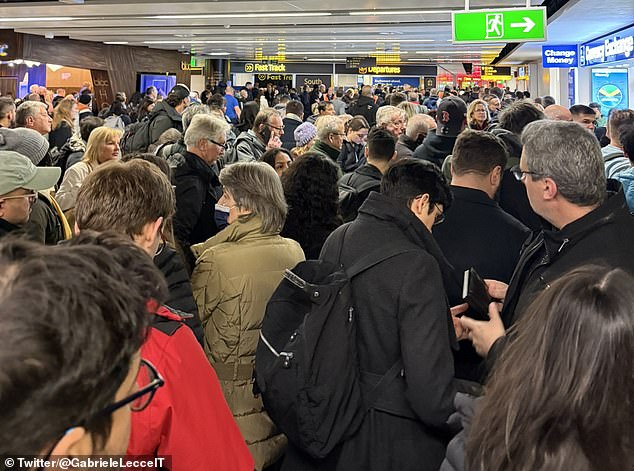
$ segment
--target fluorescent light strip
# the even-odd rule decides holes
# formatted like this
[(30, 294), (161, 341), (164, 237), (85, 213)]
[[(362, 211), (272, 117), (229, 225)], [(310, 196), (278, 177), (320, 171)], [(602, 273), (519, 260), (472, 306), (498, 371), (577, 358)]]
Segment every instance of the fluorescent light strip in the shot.
[(403, 11), (405, 10), (397, 11), (382, 10), (376, 11), (353, 11), (349, 12), (349, 16), (367, 16), (390, 15), (407, 15), (430, 14), (449, 14), (453, 11), (458, 11), (453, 9), (448, 10), (411, 10)]
[(408, 51), (359, 51), (353, 50), (351, 51), (335, 51), (325, 52), (307, 51), (303, 52), (287, 51), (284, 53), (287, 55), (305, 55), (303, 56), (312, 55), (353, 55), (389, 55), (391, 56), (408, 54)]
[(332, 16), (332, 12), (307, 12), (303, 13), (297, 12), (281, 13), (283, 12), (273, 13), (261, 12), (263, 13), (250, 13), (236, 14), (232, 13), (224, 14), (199, 14), (193, 15), (189, 14), (185, 15), (165, 15), (147, 16), (142, 18), (149, 19), (202, 19), (225, 18), (243, 18), (282, 17), (317, 17)]
[[(0, 23), (15, 22), (41, 22), (62, 21), (68, 21), (77, 19), (81, 19), (83, 18), (67, 17), (30, 17), (28, 18), (0, 18)], [(90, 17), (86, 19), (91, 19)]]
[(432, 39), (410, 40), (390, 40), (378, 41), (375, 39), (359, 39), (341, 38), (343, 39), (305, 40), (276, 40), (270, 39), (234, 40), (173, 40), (164, 40), (144, 41), (143, 44), (246, 44), (250, 45), (263, 44), (281, 44), (326, 43), (413, 43), (432, 42), (436, 41)]
[(125, 41), (104, 41), (104, 44), (109, 45), (126, 45), (130, 43), (126, 41)]
[(438, 51), (431, 50), (427, 51), (416, 51), (416, 54), (430, 54), (434, 55), (441, 54), (463, 54), (467, 55), (472, 54), (478, 54), (491, 53), (491, 51), (457, 51)]

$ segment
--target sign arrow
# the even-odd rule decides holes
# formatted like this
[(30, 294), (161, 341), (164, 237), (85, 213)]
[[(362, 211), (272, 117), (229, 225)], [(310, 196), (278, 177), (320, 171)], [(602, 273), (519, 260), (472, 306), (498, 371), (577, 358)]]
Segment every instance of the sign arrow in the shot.
[(515, 28), (524, 28), (523, 32), (526, 33), (530, 32), (534, 27), (536, 22), (532, 21), (529, 17), (523, 17), (524, 22), (522, 23), (511, 23), (510, 27)]

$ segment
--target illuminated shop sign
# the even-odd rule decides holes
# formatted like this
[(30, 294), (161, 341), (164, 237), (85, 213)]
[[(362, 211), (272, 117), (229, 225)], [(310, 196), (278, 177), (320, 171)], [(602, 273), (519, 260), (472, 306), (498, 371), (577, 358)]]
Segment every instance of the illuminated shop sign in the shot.
[(578, 52), (577, 45), (564, 45), (560, 46), (542, 46), (542, 62), (544, 68), (569, 68), (578, 66)]
[(589, 66), (620, 61), (634, 58), (634, 26), (626, 29), (581, 45), (579, 52), (579, 66)]

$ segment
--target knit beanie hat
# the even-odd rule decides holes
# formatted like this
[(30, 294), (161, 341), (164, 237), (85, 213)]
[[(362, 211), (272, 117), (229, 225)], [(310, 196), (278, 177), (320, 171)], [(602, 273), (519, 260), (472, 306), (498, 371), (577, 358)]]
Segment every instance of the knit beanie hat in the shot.
[(14, 151), (29, 158), (34, 165), (38, 165), (41, 160), (45, 157), (49, 147), (49, 142), (44, 137), (34, 130), (26, 128), (18, 128), (14, 129), (0, 128), (0, 150), (9, 151)]
[(304, 122), (296, 128), (294, 132), (294, 136), (297, 146), (301, 147), (309, 143), (313, 139), (317, 136), (317, 128), (313, 124), (308, 122)]

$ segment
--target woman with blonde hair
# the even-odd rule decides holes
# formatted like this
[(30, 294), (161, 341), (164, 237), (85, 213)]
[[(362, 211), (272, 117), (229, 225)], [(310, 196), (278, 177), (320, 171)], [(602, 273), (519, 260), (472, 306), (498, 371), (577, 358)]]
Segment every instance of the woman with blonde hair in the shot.
[(406, 112), (407, 118), (408, 120), (419, 112), (418, 106), (416, 104), (409, 102), (402, 102), (397, 105), (397, 108), (401, 109)]
[(205, 336), (205, 352), (220, 381), (225, 397), (253, 457), (257, 471), (272, 465), (282, 457), (286, 444), (286, 437), (279, 432), (264, 409), (262, 399), (253, 395), (252, 375), (256, 349), (267, 302), (282, 279), (284, 270), (291, 268), (304, 259), (304, 254), (298, 242), (279, 236), (287, 216), (287, 206), (279, 176), (271, 166), (263, 162), (239, 162), (226, 167), (220, 173), (219, 180), (223, 187), (223, 194), (218, 204), (227, 210), (227, 227), (203, 243), (191, 247), (197, 259), (192, 278), (192, 286)]
[(68, 97), (61, 100), (54, 109), (51, 130), (48, 137), (50, 146), (51, 149), (56, 147), (59, 149), (66, 143), (75, 132), (75, 120), (78, 114), (76, 101), (72, 97)]
[(488, 105), (484, 100), (476, 99), (469, 104), (467, 111), (467, 122), (470, 129), (477, 130), (486, 130), (490, 124), (490, 118)]
[(84, 180), (97, 166), (109, 161), (120, 158), (120, 150), (119, 143), (121, 135), (121, 131), (113, 128), (103, 127), (98, 127), (91, 132), (83, 159), (79, 162), (67, 169), (59, 189), (55, 196), (62, 210), (66, 212), (74, 208), (78, 191)]

